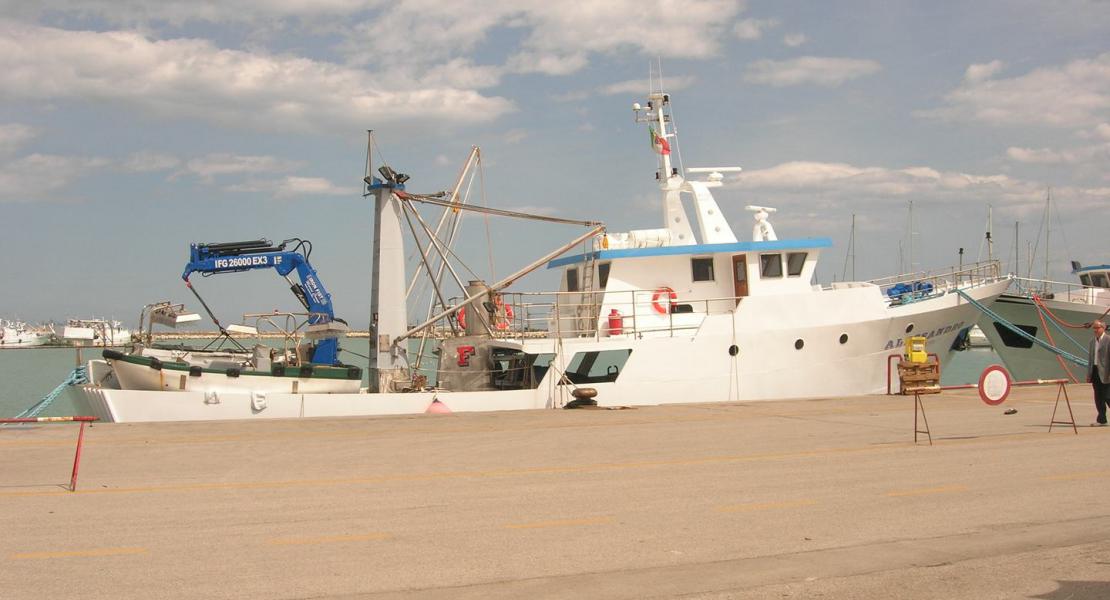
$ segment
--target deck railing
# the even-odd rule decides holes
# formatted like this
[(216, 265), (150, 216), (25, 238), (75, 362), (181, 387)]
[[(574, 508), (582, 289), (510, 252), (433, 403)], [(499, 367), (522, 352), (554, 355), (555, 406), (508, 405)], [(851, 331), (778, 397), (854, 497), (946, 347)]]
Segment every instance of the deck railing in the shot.
[(1110, 306), (1110, 289), (1086, 286), (1075, 282), (1061, 282), (1015, 277), (1013, 287), (1016, 292), (1022, 295), (1029, 296), (1036, 295), (1042, 299), (1105, 306)]
[(1002, 278), (1000, 261), (984, 261), (966, 265), (946, 267), (941, 269), (906, 273), (868, 281), (867, 283), (879, 286), (884, 295), (891, 301), (897, 303), (906, 303), (943, 294), (958, 288), (963, 289), (972, 288), (995, 282)]

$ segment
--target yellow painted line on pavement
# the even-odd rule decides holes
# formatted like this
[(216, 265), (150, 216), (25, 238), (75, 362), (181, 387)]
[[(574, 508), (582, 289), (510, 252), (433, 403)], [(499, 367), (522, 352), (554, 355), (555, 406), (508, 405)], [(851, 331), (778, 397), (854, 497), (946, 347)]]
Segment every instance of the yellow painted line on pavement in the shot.
[(811, 499), (801, 499), (799, 500), (792, 500), (772, 502), (752, 503), (737, 504), (718, 507), (718, 512), (749, 512), (776, 509), (784, 509), (800, 507), (811, 506), (818, 504), (817, 500)]
[(271, 545), (306, 545), (347, 542), (373, 541), (390, 539), (392, 536), (387, 533), (369, 533), (365, 534), (335, 535), (293, 538), (277, 538), (268, 540), (267, 543)]
[(952, 493), (956, 493), (968, 491), (968, 486), (964, 485), (952, 485), (930, 488), (924, 488), (908, 490), (891, 491), (886, 494), (889, 497), (901, 497), (925, 495)]
[(511, 529), (533, 529), (559, 527), (580, 526), (604, 524), (608, 524), (613, 522), (613, 517), (596, 517), (590, 518), (555, 520), (529, 523), (509, 524), (504, 527)]
[(1110, 470), (1101, 470), (1099, 471), (1092, 471), (1065, 473), (1043, 476), (1041, 479), (1049, 481), (1061, 481), (1080, 480), (1098, 478), (1110, 476)]
[(13, 560), (31, 560), (61, 558), (82, 557), (101, 557), (110, 556), (143, 554), (147, 552), (147, 549), (142, 547), (111, 547), (83, 550), (30, 552), (10, 554), (9, 558)]

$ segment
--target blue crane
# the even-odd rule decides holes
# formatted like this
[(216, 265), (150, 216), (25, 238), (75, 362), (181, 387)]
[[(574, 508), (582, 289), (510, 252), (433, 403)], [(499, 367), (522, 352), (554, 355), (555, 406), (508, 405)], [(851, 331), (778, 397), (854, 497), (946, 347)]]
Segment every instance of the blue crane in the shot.
[[(276, 245), (266, 239), (221, 243), (194, 243), (190, 245), (190, 258), (182, 275), (187, 286), (201, 303), (223, 335), (230, 336), (189, 281), (190, 274), (198, 272), (205, 276), (259, 269), (273, 269), (290, 283), (290, 289), (309, 313), (308, 326), (322, 325), (341, 320), (335, 319), (330, 295), (324, 287), (309, 260), (312, 245), (310, 241), (293, 238)], [(336, 336), (318, 340), (311, 358), (312, 363), (330, 365), (337, 364), (338, 342)], [(289, 275), (295, 270), (300, 280), (298, 284), (292, 280)], [(286, 250), (286, 246), (293, 242), (297, 244), (290, 250)]]

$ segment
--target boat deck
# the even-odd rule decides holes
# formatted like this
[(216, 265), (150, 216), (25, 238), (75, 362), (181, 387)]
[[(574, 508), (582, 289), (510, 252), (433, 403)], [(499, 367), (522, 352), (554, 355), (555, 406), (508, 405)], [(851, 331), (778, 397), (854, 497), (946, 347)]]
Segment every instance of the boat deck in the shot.
[(26, 598), (672, 598), (1110, 598), (1109, 428), (1087, 428), (1094, 415), (1088, 385), (1068, 388), (1080, 431), (1058, 425), (1048, 432), (1057, 388), (1018, 388), (1002, 406), (985, 406), (973, 389), (923, 397), (934, 444), (914, 440), (912, 396), (652, 407), (629, 410), (536, 411), (256, 422), (97, 424), (87, 430), (77, 492), (67, 492), (77, 427), (59, 424), (0, 429), (0, 598)]

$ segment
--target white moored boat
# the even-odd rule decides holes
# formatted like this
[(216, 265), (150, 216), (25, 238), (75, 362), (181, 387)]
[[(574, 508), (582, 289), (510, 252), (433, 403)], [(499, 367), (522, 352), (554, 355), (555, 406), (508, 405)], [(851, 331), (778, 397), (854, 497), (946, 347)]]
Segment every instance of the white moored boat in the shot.
[[(778, 238), (768, 219), (775, 209), (751, 205), (756, 220), (751, 241), (738, 240), (711, 193), (734, 168), (680, 169), (672, 166), (668, 147), (674, 140), (667, 94), (653, 92), (645, 108), (636, 105), (638, 120), (650, 126), (663, 202), (662, 228), (611, 234), (597, 223), (581, 221), (588, 231), (518, 272), (495, 283), (455, 281), (463, 296), (457, 303), (445, 299), (442, 265), (452, 258), (449, 236), (421, 248), (422, 269), (435, 283), (439, 300), (420, 326), (409, 327), (404, 221), (414, 222), (419, 204), (443, 207), (440, 225), (466, 210), (486, 210), (457, 203), (457, 194), (420, 195), (405, 191), (406, 177), (383, 165), (380, 177), (366, 176), (367, 192), (376, 202), (369, 389), (358, 393), (314, 393), (267, 389), (208, 394), (185, 387), (175, 391), (152, 391), (85, 385), (76, 390), (97, 416), (116, 421), (272, 418), (558, 408), (591, 401), (603, 406), (783, 399), (886, 393), (892, 372), (891, 357), (901, 353), (906, 336), (925, 336), (943, 368), (956, 335), (979, 319), (979, 311), (967, 298), (988, 306), (1010, 285), (994, 262), (868, 282), (838, 282), (826, 287), (813, 284), (818, 257), (832, 244), (828, 238)], [(561, 289), (546, 293), (514, 292), (507, 287), (538, 265), (560, 271)], [(431, 334), (424, 342), (436, 344), (433, 387), (421, 371), (424, 343), (415, 351), (413, 339)], [(562, 256), (584, 241), (594, 244), (587, 252)], [(91, 361), (92, 376), (112, 367), (103, 361)], [(684, 202), (691, 203), (695, 219), (689, 220)]]
[(86, 319), (74, 318), (68, 320), (63, 330), (62, 337), (65, 341), (79, 345), (87, 345), (101, 347), (116, 347), (129, 345), (132, 340), (132, 332), (123, 326), (122, 321), (103, 319)]
[(1022, 278), (1015, 279), (1016, 290), (1002, 295), (991, 308), (994, 315), (984, 314), (978, 324), (1013, 377), (1018, 380), (1055, 379), (1064, 378), (1079, 382), (1086, 380), (1087, 345), (1091, 336), (1088, 326), (1094, 320), (1105, 319), (1110, 311), (1110, 265), (1082, 267), (1076, 263), (1073, 271), (1080, 283), (1068, 283)]
[(31, 326), (21, 321), (2, 320), (0, 324), (0, 348), (20, 348), (42, 346), (51, 342), (54, 337), (54, 332), (49, 326), (37, 327)]

